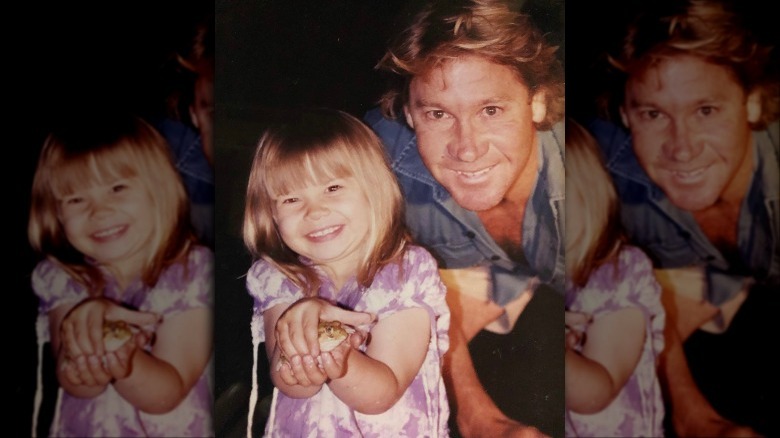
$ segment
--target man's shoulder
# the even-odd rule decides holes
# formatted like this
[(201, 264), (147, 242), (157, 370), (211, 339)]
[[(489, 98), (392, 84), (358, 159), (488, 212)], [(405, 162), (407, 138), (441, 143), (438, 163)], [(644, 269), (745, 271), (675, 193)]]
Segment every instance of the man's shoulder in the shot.
[(627, 149), (630, 149), (631, 140), (629, 132), (623, 127), (611, 121), (599, 118), (593, 118), (584, 122), (584, 125), (594, 138), (599, 146), (604, 156), (607, 161), (623, 152)]
[(373, 108), (366, 113), (364, 117), (365, 122), (381, 139), (390, 157), (394, 159), (400, 156), (408, 146), (412, 143), (415, 138), (414, 132), (402, 121), (398, 119), (390, 119), (385, 117), (379, 108)]

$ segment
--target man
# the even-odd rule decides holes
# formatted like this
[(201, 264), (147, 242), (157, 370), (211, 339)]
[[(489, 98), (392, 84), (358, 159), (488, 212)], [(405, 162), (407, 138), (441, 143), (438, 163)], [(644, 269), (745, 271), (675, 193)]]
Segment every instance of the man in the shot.
[[(183, 90), (180, 97), (172, 100), (170, 112), (177, 117), (168, 117), (155, 122), (156, 126), (169, 143), (175, 164), (181, 176), (190, 200), (191, 218), (193, 227), (201, 243), (214, 249), (214, 202), (215, 204), (213, 133), (214, 85), (214, 43), (213, 26), (210, 19), (204, 19), (202, 23), (197, 24), (191, 46), (185, 55), (177, 54), (178, 65), (182, 71)], [(186, 104), (186, 109), (190, 119), (181, 116), (183, 104), (179, 100)]]
[(666, 349), (659, 368), (671, 409), (671, 422), (675, 433), (686, 436), (734, 436), (775, 435), (779, 429), (770, 422), (771, 388), (777, 388), (777, 373), (771, 369), (766, 339), (780, 276), (778, 169), (778, 93), (776, 73), (768, 70), (769, 50), (757, 43), (726, 3), (712, 0), (669, 1), (641, 16), (629, 28), (620, 53), (611, 57), (611, 62), (623, 75), (617, 95), (621, 120), (629, 132), (600, 120), (589, 124), (605, 153), (606, 162), (621, 197), (623, 221), (631, 241), (646, 250), (656, 263), (658, 280), (662, 283), (668, 320)]
[[(452, 313), (451, 344), (443, 372), (456, 421), (452, 428), (464, 436), (532, 436), (541, 433), (522, 418), (540, 422), (549, 419), (549, 428), (562, 428), (563, 397), (563, 340), (558, 328), (563, 324), (563, 279), (564, 265), (562, 237), (564, 210), (563, 133), (563, 76), (554, 48), (548, 45), (529, 18), (499, 1), (451, 1), (431, 4), (412, 17), (412, 21), (391, 45), (377, 68), (394, 73), (398, 84), (383, 96), (381, 109), (368, 112), (366, 120), (384, 141), (407, 200), (407, 221), (415, 240), (432, 251), (440, 262)], [(518, 316), (526, 308), (525, 321), (548, 320), (555, 329), (542, 333), (534, 342), (551, 342), (544, 353), (551, 363), (536, 363), (535, 374), (530, 373), (539, 351), (518, 351), (538, 329), (538, 321), (519, 330)], [(547, 315), (533, 314), (544, 310), (542, 303), (550, 303)]]

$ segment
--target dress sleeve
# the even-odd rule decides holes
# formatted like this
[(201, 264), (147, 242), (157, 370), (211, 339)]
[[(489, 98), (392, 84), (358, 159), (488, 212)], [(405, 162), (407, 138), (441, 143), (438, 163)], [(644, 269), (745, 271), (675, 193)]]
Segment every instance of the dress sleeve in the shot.
[(89, 297), (86, 287), (76, 281), (59, 265), (49, 260), (43, 260), (35, 267), (31, 277), (32, 288), (39, 300), (38, 310), (40, 315), (45, 315), (54, 308), (67, 304), (77, 303)]
[(189, 254), (186, 267), (182, 264), (176, 265), (168, 269), (158, 281), (149, 295), (148, 301), (141, 310), (150, 310), (163, 313), (168, 316), (196, 308), (206, 308), (213, 309), (214, 295), (214, 254), (210, 249), (204, 246), (196, 246)]
[[(258, 260), (252, 265), (247, 274), (246, 279), (246, 284), (247, 290), (254, 301), (254, 312), (255, 316), (261, 317), (265, 311), (279, 304), (288, 303), (292, 303), (304, 297), (303, 292), (288, 279), (284, 274), (271, 264), (264, 260)], [(264, 325), (260, 323), (252, 330), (259, 330), (259, 342), (264, 342)]]
[[(423, 308), (427, 310), (431, 319), (431, 329), (435, 331), (442, 354), (447, 349), (450, 314), (446, 301), (446, 288), (442, 282), (439, 274), (437, 262), (428, 251), (418, 246), (411, 246), (404, 256), (402, 267), (402, 273), (403, 281), (398, 288), (384, 291), (397, 295), (393, 297), (385, 297), (373, 290), (368, 301), (373, 299), (385, 301), (383, 306), (368, 304), (369, 310), (377, 312), (378, 319), (385, 318), (399, 311), (414, 308)], [(378, 286), (381, 290), (382, 285), (372, 285), (372, 289)], [(384, 277), (390, 281), (393, 276)]]
[(665, 311), (661, 302), (661, 288), (654, 274), (651, 260), (643, 251), (636, 247), (627, 246), (620, 255), (618, 276), (623, 280), (617, 283), (617, 288), (607, 307), (611, 312), (624, 308), (634, 307), (640, 309), (645, 315), (648, 325), (648, 333), (655, 351), (660, 352), (663, 348), (663, 333), (665, 322)]

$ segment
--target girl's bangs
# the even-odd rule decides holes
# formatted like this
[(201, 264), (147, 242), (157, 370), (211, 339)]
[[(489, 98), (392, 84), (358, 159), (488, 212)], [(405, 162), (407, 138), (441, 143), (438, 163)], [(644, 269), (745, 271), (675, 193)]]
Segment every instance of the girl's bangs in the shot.
[(321, 149), (280, 154), (266, 167), (272, 171), (265, 173), (265, 184), (269, 194), (272, 199), (313, 185), (324, 184), (333, 179), (353, 176), (354, 173), (350, 166), (351, 160), (349, 156), (343, 148), (335, 148)]
[(135, 164), (135, 159), (129, 148), (103, 148), (79, 154), (61, 156), (52, 166), (50, 183), (52, 191), (55, 197), (59, 198), (96, 185), (108, 184), (119, 179), (130, 178), (138, 174)]

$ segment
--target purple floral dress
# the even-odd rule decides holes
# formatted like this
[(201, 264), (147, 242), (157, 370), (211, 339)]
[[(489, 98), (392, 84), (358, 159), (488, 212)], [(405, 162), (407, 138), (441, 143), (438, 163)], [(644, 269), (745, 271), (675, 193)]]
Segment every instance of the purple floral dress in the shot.
[(664, 416), (664, 408), (657, 373), (657, 359), (664, 346), (663, 335), (665, 315), (660, 299), (661, 289), (654, 276), (651, 263), (645, 253), (636, 247), (624, 246), (616, 263), (603, 265), (593, 272), (584, 288), (580, 289), (567, 282), (566, 301), (567, 310), (591, 314), (594, 320), (619, 310), (632, 307), (640, 309), (645, 314), (646, 326), (645, 343), (638, 363), (633, 373), (611, 404), (598, 413), (588, 415), (578, 414), (567, 410), (565, 432), (567, 437), (656, 437), (663, 436), (662, 424)]
[[(108, 385), (103, 393), (91, 399), (77, 398), (60, 389), (51, 435), (59, 437), (121, 437), (144, 436), (175, 437), (203, 437), (214, 436), (211, 414), (212, 404), (211, 360), (200, 378), (183, 401), (169, 413), (156, 415), (144, 413), (122, 398), (112, 385)], [(190, 252), (186, 271), (189, 277), (184, 277), (184, 265), (175, 265), (164, 271), (153, 288), (146, 288), (139, 280), (129, 286), (124, 293), (120, 293), (116, 284), (109, 276), (104, 293), (105, 298), (119, 299), (128, 306), (143, 311), (155, 312), (168, 318), (187, 310), (213, 306), (213, 253), (205, 247), (197, 246)], [(38, 335), (40, 349), (49, 339), (49, 311), (61, 305), (78, 302), (88, 297), (86, 289), (74, 280), (58, 265), (46, 259), (37, 265), (32, 276), (33, 289), (39, 298)]]
[[(420, 247), (410, 245), (400, 265), (389, 265), (376, 274), (371, 287), (366, 289), (359, 287), (353, 277), (340, 291), (335, 291), (332, 283), (324, 276), (319, 296), (346, 308), (376, 314), (379, 321), (401, 310), (421, 307), (429, 312), (431, 323), (431, 336), (426, 357), (417, 375), (401, 399), (386, 412), (376, 415), (366, 415), (354, 411), (334, 395), (326, 385), (315, 395), (307, 399), (293, 399), (274, 389), (271, 413), (265, 429), (266, 436), (275, 437), (440, 437), (448, 436), (449, 407), (441, 372), (442, 358), (449, 345), (448, 331), (450, 316), (445, 300), (446, 290), (439, 277), (436, 262), (428, 252)], [(247, 276), (247, 287), (255, 302), (255, 320), (252, 325), (255, 342), (264, 342), (265, 335), (261, 319), (264, 311), (279, 304), (292, 303), (303, 297), (302, 292), (279, 271), (267, 262), (260, 260), (253, 264)], [(399, 266), (404, 274), (399, 277)]]

